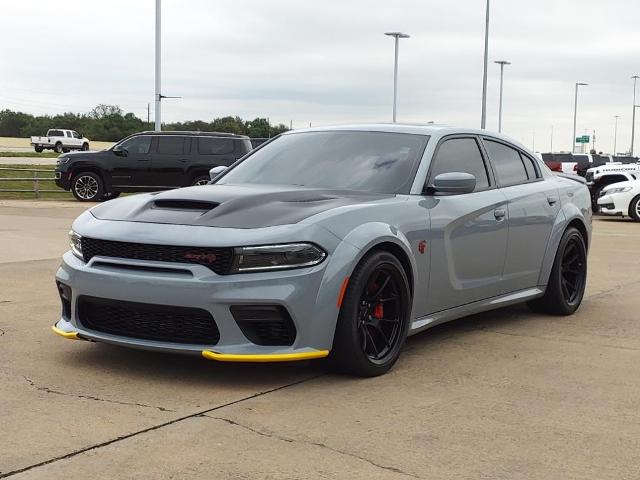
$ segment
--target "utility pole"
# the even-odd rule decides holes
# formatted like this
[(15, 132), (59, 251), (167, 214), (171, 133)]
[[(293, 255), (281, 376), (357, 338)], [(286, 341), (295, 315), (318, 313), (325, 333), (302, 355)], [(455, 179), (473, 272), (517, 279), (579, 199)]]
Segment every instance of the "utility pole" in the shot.
[(147, 106), (147, 128), (150, 128), (150, 103), (148, 103)]
[(502, 132), (502, 120), (503, 98), (503, 90), (504, 68), (505, 65), (510, 65), (510, 62), (502, 60), (503, 61), (497, 61), (493, 62), (500, 65), (500, 82), (499, 105), (499, 113), (498, 132)]
[(161, 51), (161, 0), (156, 0), (155, 49), (155, 131), (161, 131)]
[(488, 62), (489, 33), (490, 4), (490, 0), (486, 0), (486, 16), (485, 29), (484, 52), (484, 65), (483, 76), (482, 99), (481, 122), (481, 129), (486, 129), (486, 114), (487, 92), (487, 84)]
[(617, 154), (617, 133), (618, 121), (619, 115), (615, 115), (614, 118), (615, 118), (614, 135), (614, 145), (613, 152), (612, 152), (614, 156)]
[(634, 153), (634, 149), (635, 127), (636, 105), (636, 84), (637, 80), (640, 76), (635, 75), (631, 77), (634, 81), (633, 86), (633, 107), (632, 120), (631, 141), (630, 154), (633, 158)]
[(554, 129), (554, 125), (551, 125), (551, 129), (550, 144), (550, 153), (553, 153), (553, 143)]
[(592, 143), (592, 150), (595, 151), (596, 134), (595, 129), (593, 130)]
[(410, 35), (400, 32), (388, 32), (384, 34), (391, 37), (395, 39), (394, 46), (394, 68), (393, 91), (393, 104), (392, 119), (393, 123), (396, 123), (397, 101), (398, 79), (398, 70), (399, 48), (399, 40), (402, 38), (410, 38)]
[[(575, 82), (575, 90), (574, 109), (573, 128), (573, 132), (572, 143), (569, 145), (572, 145), (572, 153), (575, 153), (576, 137), (577, 114), (578, 94), (578, 86), (585, 86), (589, 84), (579, 82)], [(584, 147), (584, 144), (581, 145)]]

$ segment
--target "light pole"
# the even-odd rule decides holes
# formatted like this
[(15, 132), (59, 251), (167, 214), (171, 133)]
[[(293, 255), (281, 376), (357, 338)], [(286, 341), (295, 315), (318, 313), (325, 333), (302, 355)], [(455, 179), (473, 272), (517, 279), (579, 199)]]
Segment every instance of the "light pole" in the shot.
[(633, 158), (634, 150), (635, 127), (636, 102), (636, 83), (638, 78), (640, 78), (637, 74), (631, 77), (634, 81), (633, 86), (633, 108), (632, 119), (631, 140), (630, 153)]
[(572, 148), (572, 153), (575, 153), (576, 137), (576, 131), (577, 111), (578, 86), (586, 86), (589, 84), (580, 82), (576, 82), (575, 85), (575, 91), (574, 110), (573, 131), (572, 144), (571, 142)]
[(155, 40), (155, 131), (161, 131), (161, 0), (156, 0), (156, 11)]
[(485, 33), (484, 50), (484, 58), (483, 81), (482, 101), (481, 122), (481, 129), (486, 129), (486, 114), (487, 92), (487, 84), (488, 62), (489, 31), (490, 5), (490, 0), (486, 0), (486, 5)]
[(404, 38), (408, 38), (411, 36), (405, 33), (397, 32), (386, 32), (385, 35), (389, 36), (394, 37), (395, 41), (395, 51), (394, 70), (393, 93), (393, 109), (392, 120), (394, 124), (396, 122), (397, 100), (398, 67), (399, 43), (399, 39)]
[(500, 65), (500, 83), (499, 106), (499, 115), (498, 128), (498, 132), (501, 132), (502, 122), (503, 97), (503, 83), (504, 65), (510, 65), (511, 63), (507, 61), (502, 60), (501, 61), (497, 61), (493, 62)]
[[(615, 118), (614, 135), (614, 142), (613, 155), (615, 156), (617, 152), (617, 131), (619, 115), (615, 115), (614, 118)], [(635, 107), (634, 110), (635, 112)]]

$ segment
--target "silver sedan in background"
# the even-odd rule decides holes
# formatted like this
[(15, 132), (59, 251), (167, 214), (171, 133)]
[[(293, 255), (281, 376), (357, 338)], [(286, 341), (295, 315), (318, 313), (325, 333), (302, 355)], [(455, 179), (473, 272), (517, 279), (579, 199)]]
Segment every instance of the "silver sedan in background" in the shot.
[(62, 303), (62, 314), (52, 329), (61, 336), (147, 349), (197, 354), (215, 361), (288, 361), (328, 357), (331, 367), (357, 375), (372, 376), (387, 372), (399, 357), (406, 337), (452, 319), (525, 301), (535, 311), (568, 316), (579, 307), (585, 290), (591, 226), (590, 195), (583, 181), (555, 175), (525, 147), (499, 134), (459, 127), (396, 125), (355, 125), (290, 131), (261, 146), (218, 175), (209, 185), (126, 197), (103, 203), (82, 214), (73, 224), (70, 249), (55, 277)]

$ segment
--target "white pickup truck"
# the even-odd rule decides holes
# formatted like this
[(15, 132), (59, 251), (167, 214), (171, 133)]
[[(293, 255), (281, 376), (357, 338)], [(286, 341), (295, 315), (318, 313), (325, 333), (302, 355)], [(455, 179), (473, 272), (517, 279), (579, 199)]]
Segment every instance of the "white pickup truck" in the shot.
[(52, 149), (57, 153), (63, 153), (72, 150), (81, 150), (85, 151), (89, 149), (89, 140), (75, 131), (66, 129), (49, 129), (45, 136), (31, 136), (31, 145), (34, 147), (35, 151), (39, 153), (46, 149)]

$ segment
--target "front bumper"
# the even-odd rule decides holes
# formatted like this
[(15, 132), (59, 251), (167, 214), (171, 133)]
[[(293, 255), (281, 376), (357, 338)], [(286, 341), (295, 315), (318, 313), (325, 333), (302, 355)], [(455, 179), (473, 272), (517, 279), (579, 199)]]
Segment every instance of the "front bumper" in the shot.
[(57, 170), (54, 173), (56, 186), (65, 190), (70, 190), (71, 186), (70, 172), (64, 172)]
[(628, 202), (625, 202), (623, 198), (619, 195), (606, 195), (606, 194), (598, 198), (597, 202), (599, 209), (599, 213), (604, 215), (617, 216), (623, 216), (628, 215)]
[[(296, 270), (219, 276), (204, 266), (191, 264), (173, 264), (101, 257), (93, 257), (87, 264), (67, 251), (55, 279), (71, 289), (71, 305), (54, 326), (54, 332), (66, 338), (90, 340), (143, 349), (202, 355), (206, 359), (221, 361), (241, 361), (264, 362), (302, 360), (325, 357), (331, 348), (338, 310), (334, 302), (325, 302), (319, 294), (329, 259), (318, 266)], [(221, 335), (217, 344), (190, 344), (134, 338), (106, 333), (88, 328), (82, 323), (78, 310), (78, 300), (81, 296), (106, 298), (110, 300), (203, 309), (211, 314)], [(281, 305), (287, 310), (295, 326), (296, 336), (292, 346), (269, 346), (253, 344), (245, 335), (229, 310), (232, 305), (265, 305)], [(166, 269), (150, 272), (149, 267)]]

